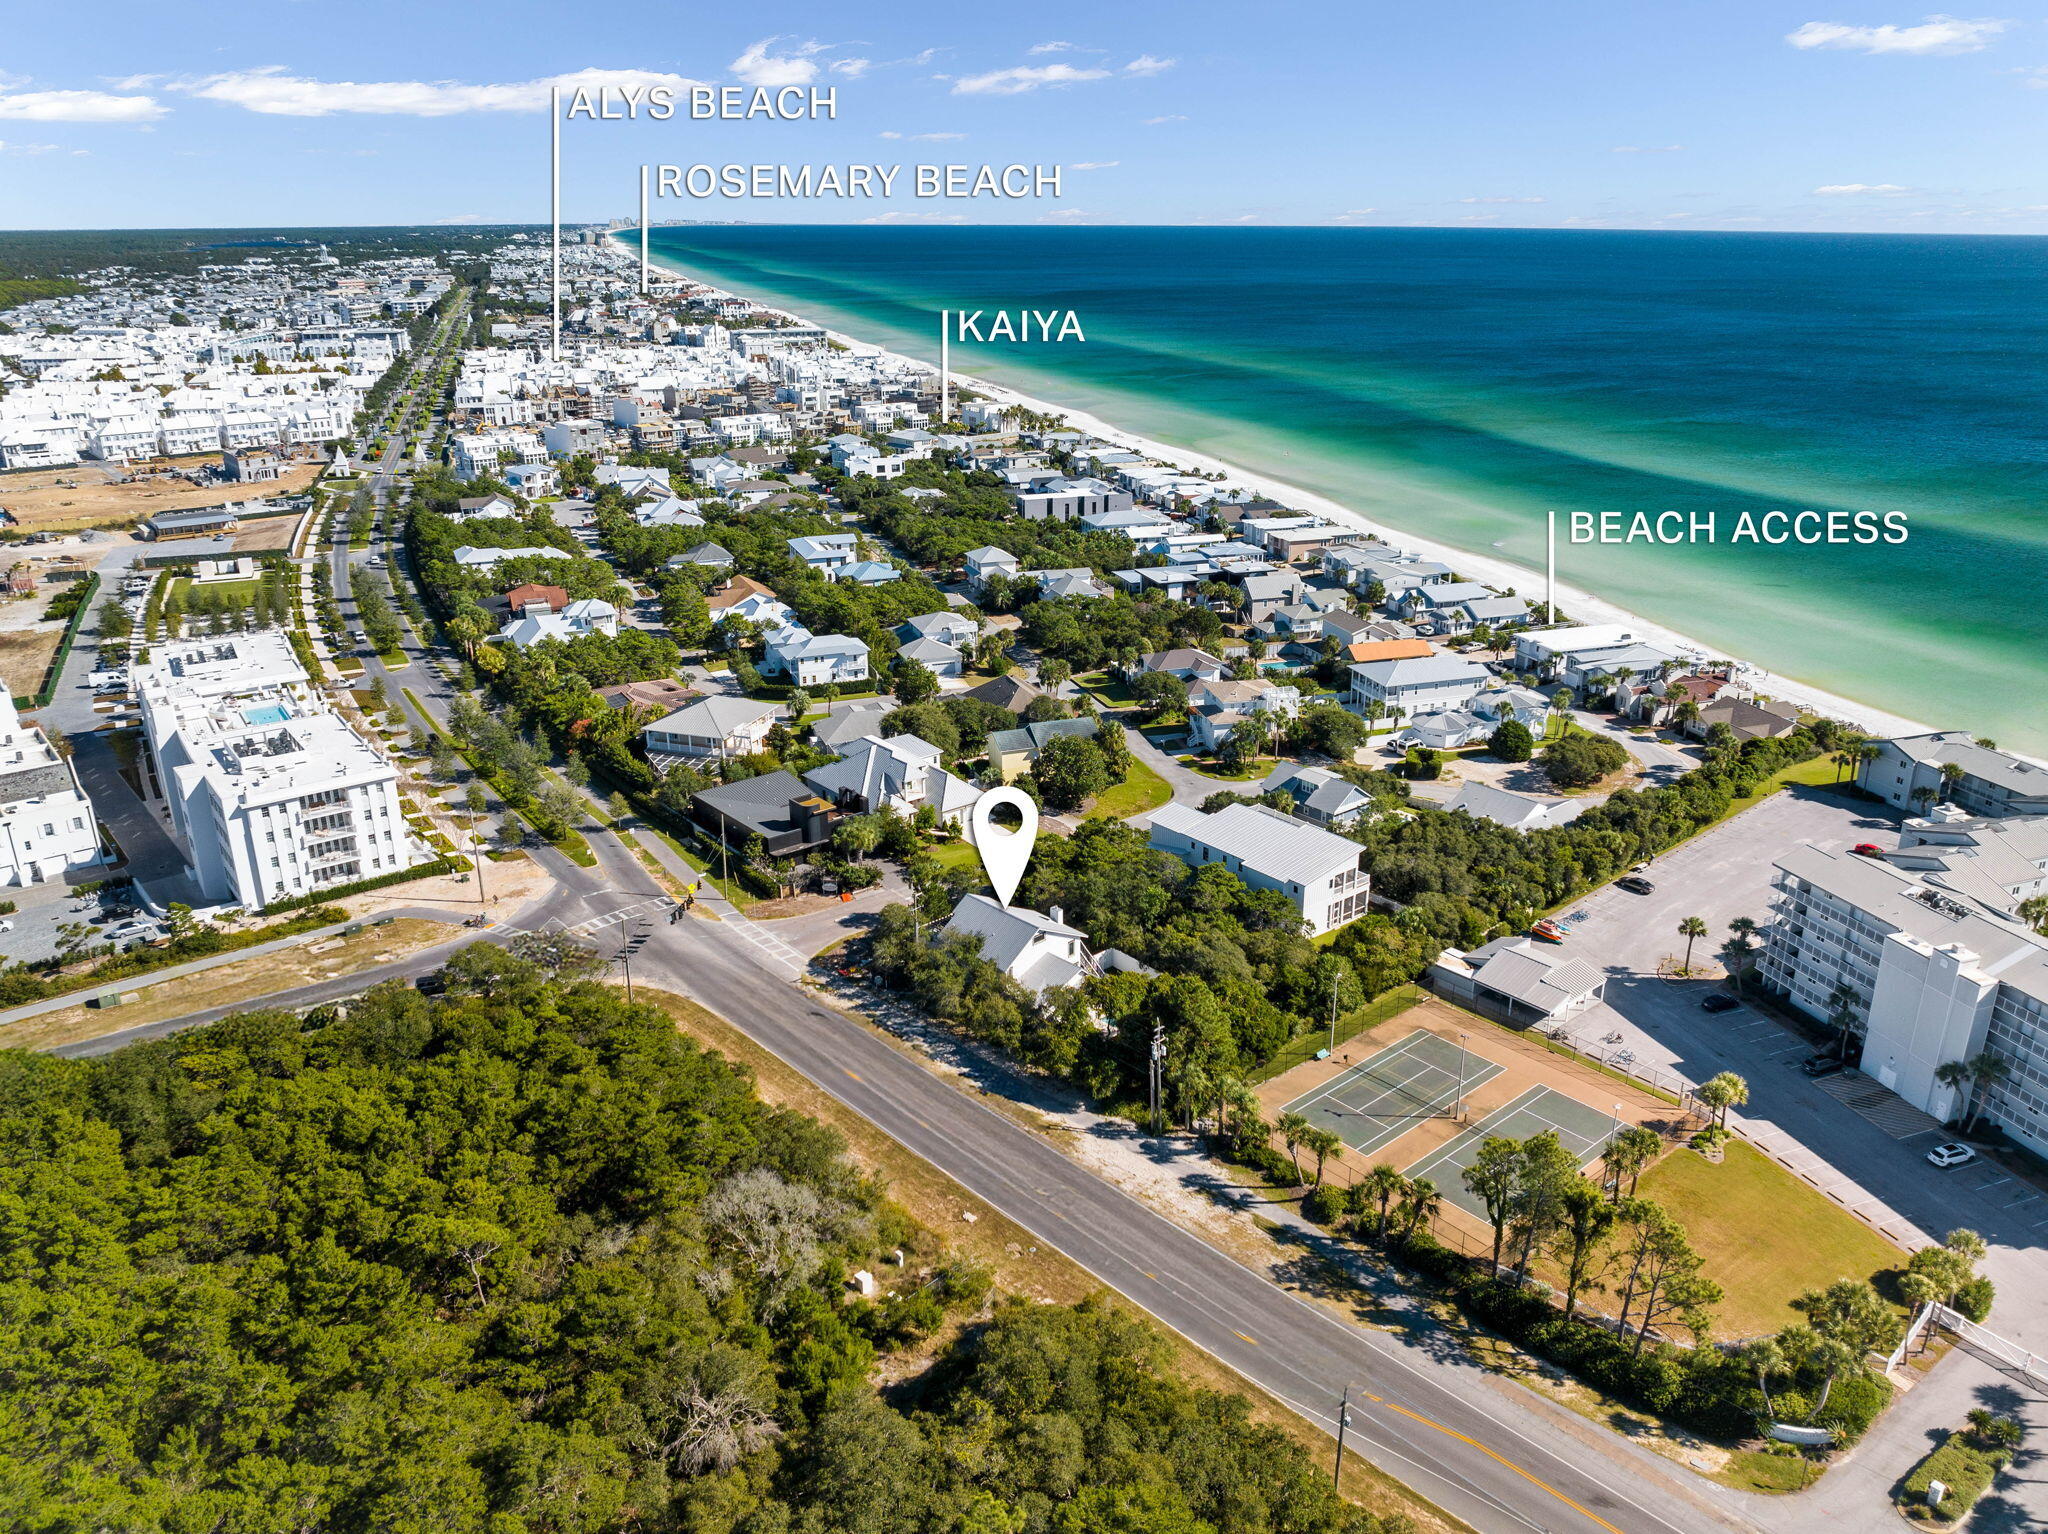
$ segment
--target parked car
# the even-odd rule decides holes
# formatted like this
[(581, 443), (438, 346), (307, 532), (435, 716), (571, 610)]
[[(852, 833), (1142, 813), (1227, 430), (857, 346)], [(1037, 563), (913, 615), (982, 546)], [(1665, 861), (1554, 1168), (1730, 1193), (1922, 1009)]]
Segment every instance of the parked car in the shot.
[(1741, 1003), (1734, 997), (1722, 992), (1715, 992), (1706, 996), (1701, 1003), (1702, 1009), (1711, 1013), (1721, 1013), (1738, 1009)]
[(109, 939), (118, 942), (133, 939), (150, 939), (155, 937), (160, 930), (158, 922), (144, 919), (137, 919), (124, 922), (109, 929), (106, 935)]
[(1954, 1142), (1948, 1142), (1937, 1146), (1928, 1153), (1926, 1159), (1934, 1166), (1945, 1169), (1964, 1165), (1976, 1159), (1976, 1151), (1965, 1145)]
[(1626, 891), (1640, 895), (1647, 895), (1654, 892), (1655, 886), (1651, 881), (1636, 875), (1629, 875), (1616, 880), (1617, 886)]
[(1801, 1063), (1801, 1069), (1808, 1077), (1817, 1078), (1829, 1076), (1840, 1072), (1845, 1068), (1843, 1062), (1833, 1054), (1811, 1055)]
[(1854, 855), (1869, 857), (1880, 857), (1884, 855), (1884, 849), (1875, 843), (1864, 842), (1855, 845), (1851, 850)]

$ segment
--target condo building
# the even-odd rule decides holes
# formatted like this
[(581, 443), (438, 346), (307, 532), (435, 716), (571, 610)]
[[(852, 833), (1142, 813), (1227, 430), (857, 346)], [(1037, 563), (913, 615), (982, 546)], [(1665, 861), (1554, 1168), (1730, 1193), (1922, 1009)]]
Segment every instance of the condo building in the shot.
[(19, 720), (12, 696), (0, 685), (0, 884), (19, 887), (61, 876), (68, 869), (101, 862), (100, 838), (92, 804), (80, 787), (70, 762), (58, 753), (39, 728)]
[(330, 709), (306, 676), (282, 630), (164, 644), (135, 676), (144, 734), (157, 787), (200, 893), (208, 901), (251, 908), (399, 871), (429, 856), (408, 832), (398, 792), (398, 772)]
[(1936, 1079), (1941, 1066), (1991, 1053), (2004, 1061), (2009, 1075), (1983, 1092), (1983, 1117), (2038, 1152), (2048, 1154), (2048, 941), (2004, 908), (1943, 884), (1938, 872), (1896, 866), (1885, 860), (1802, 845), (1777, 862), (1773, 914), (1760, 962), (1765, 980), (1805, 1013), (1828, 1022), (1841, 1016), (1864, 1038), (1861, 1070), (1908, 1101), (1945, 1122), (1965, 1113), (1964, 1091)]

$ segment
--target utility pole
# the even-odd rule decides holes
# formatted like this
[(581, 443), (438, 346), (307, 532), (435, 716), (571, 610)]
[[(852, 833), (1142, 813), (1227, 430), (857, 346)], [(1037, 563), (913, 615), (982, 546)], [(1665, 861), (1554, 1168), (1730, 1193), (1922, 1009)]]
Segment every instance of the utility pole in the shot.
[(1163, 1023), (1155, 1022), (1149, 1055), (1149, 1096), (1151, 1131), (1156, 1138), (1160, 1132), (1160, 1100), (1165, 1047)]
[(1334, 1056), (1337, 1045), (1336, 1035), (1337, 981), (1333, 974), (1331, 986), (1329, 1013), (1329, 1053)]
[(1349, 1386), (1347, 1385), (1343, 1394), (1338, 1422), (1337, 1446), (1333, 1482), (1333, 1486), (1341, 1491), (1341, 1476), (1345, 1445), (1345, 1435), (1351, 1420), (1348, 1406)]
[(1455, 1116), (1456, 1121), (1462, 1122), (1465, 1115), (1465, 1096), (1467, 1073), (1467, 1034), (1461, 1030), (1459, 1034), (1460, 1048), (1459, 1088)]

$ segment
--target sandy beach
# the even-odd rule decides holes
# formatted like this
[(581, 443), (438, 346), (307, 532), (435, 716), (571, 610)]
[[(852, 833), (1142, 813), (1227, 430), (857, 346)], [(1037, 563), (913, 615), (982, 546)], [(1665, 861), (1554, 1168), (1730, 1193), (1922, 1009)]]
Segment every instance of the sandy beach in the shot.
[[(1364, 516), (1331, 499), (1239, 464), (1132, 433), (1096, 416), (980, 377), (955, 371), (954, 384), (1000, 402), (1063, 418), (1070, 426), (1178, 468), (1225, 476), (1231, 482), (1331, 523), (1352, 528), (1404, 550), (1450, 565), (1462, 575), (1498, 589), (1511, 588), (1540, 601), (1544, 574), (1489, 555), (1451, 546)], [(1673, 647), (1694, 658), (1731, 661), (1740, 668), (1740, 679), (1761, 698), (1783, 701), (1812, 712), (1841, 719), (1876, 737), (1917, 734), (1937, 728), (1757, 667), (1741, 658), (1627, 611), (1589, 591), (1570, 585), (1561, 572), (1557, 588), (1557, 605), (1571, 623), (1622, 624), (1636, 638)], [(767, 311), (810, 326), (818, 322), (694, 274), (670, 258), (653, 254), (650, 262), (717, 293), (747, 298)], [(859, 339), (829, 326), (821, 326), (835, 342), (861, 353), (896, 357), (932, 372), (932, 364)], [(637, 246), (614, 234), (614, 242), (637, 256)]]

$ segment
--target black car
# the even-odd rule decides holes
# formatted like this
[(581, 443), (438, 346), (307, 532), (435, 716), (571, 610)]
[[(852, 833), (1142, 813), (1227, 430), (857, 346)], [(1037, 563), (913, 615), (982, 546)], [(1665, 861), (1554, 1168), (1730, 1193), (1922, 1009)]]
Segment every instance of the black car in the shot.
[(1801, 1062), (1801, 1070), (1810, 1077), (1819, 1078), (1838, 1073), (1844, 1069), (1844, 1064), (1836, 1055), (1813, 1055)]
[(1630, 875), (1619, 879), (1615, 882), (1619, 888), (1640, 895), (1647, 895), (1654, 892), (1655, 885), (1650, 881), (1639, 876)]
[(1712, 1013), (1720, 1013), (1738, 1009), (1741, 1003), (1735, 998), (1725, 993), (1716, 992), (1708, 995), (1701, 1002), (1702, 1009)]
[(438, 996), (446, 993), (448, 989), (448, 981), (443, 973), (435, 972), (419, 977), (415, 982), (415, 989), (421, 994), (427, 996)]

